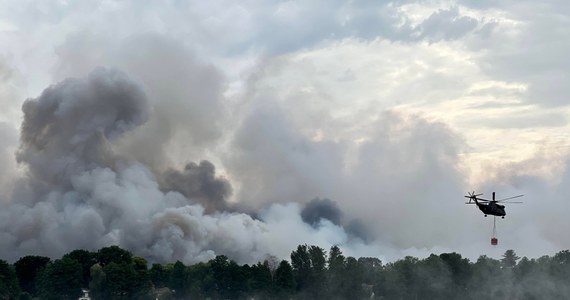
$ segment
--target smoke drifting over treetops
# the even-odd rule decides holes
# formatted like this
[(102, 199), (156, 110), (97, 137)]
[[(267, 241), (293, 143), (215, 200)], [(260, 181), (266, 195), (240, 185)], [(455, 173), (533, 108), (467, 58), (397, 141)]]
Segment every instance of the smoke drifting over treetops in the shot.
[[(17, 159), (25, 173), (19, 176), (0, 169), (4, 183), (10, 176), (15, 184), (0, 194), (0, 258), (13, 259), (29, 254), (57, 256), (76, 248), (96, 249), (116, 243), (154, 261), (181, 260), (188, 263), (212, 258), (215, 254), (224, 254), (241, 262), (258, 261), (268, 254), (285, 257), (299, 244), (307, 243), (325, 247), (338, 244), (349, 256), (369, 255), (391, 258), (442, 251), (458, 251), (472, 257), (483, 253), (501, 255), (505, 249), (488, 250), (489, 228), (479, 213), (464, 205), (460, 198), (466, 191), (460, 160), (464, 139), (444, 124), (394, 110), (380, 110), (375, 119), (366, 120), (334, 118), (326, 105), (311, 103), (307, 107), (299, 105), (315, 99), (272, 89), (270, 74), (278, 58), (261, 67), (260, 74), (253, 74), (242, 99), (226, 98), (224, 76), (214, 66), (201, 62), (189, 49), (168, 38), (147, 35), (131, 38), (123, 43), (81, 40), (94, 38), (87, 34), (68, 39), (59, 52), (61, 62), (56, 75), (63, 81), (47, 88), (38, 98), (26, 100)], [(557, 194), (549, 198), (556, 213), (538, 202), (530, 202), (528, 210), (513, 212), (500, 230), (510, 241), (508, 245), (522, 255), (550, 254), (564, 245), (557, 233), (545, 234), (546, 226), (565, 216), (566, 207)], [(501, 182), (481, 188), (507, 191), (520, 180), (533, 183), (530, 191), (522, 191), (534, 200), (550, 189), (542, 179), (507, 172), (501, 172)], [(0, 143), (1, 161), (14, 161), (10, 151), (16, 137)], [(98, 65), (114, 66), (121, 70), (111, 69), (91, 69)], [(559, 221), (555, 227), (564, 232), (567, 226)], [(0, 127), (0, 134), (9, 138), (12, 134)], [(522, 222), (537, 218), (540, 222)]]
[[(113, 143), (133, 129), (145, 123), (149, 117), (149, 103), (142, 89), (122, 72), (115, 70), (97, 69), (84, 78), (66, 80), (48, 88), (37, 98), (27, 100), (23, 107), (24, 116), (17, 159), (26, 169), (25, 177), (19, 180), (11, 199), (0, 211), (0, 256), (13, 259), (27, 252), (54, 256), (78, 248), (94, 249), (111, 244), (118, 244), (158, 262), (178, 259), (188, 262), (210, 259), (217, 254), (225, 254), (239, 261), (255, 261), (269, 254), (284, 256), (297, 242), (344, 243), (346, 235), (341, 227), (326, 221), (316, 227), (316, 219), (311, 221), (313, 227), (301, 221), (299, 204), (273, 205), (261, 211), (255, 219), (248, 214), (227, 212), (226, 198), (232, 189), (227, 180), (216, 175), (214, 165), (207, 161), (188, 163), (183, 170), (169, 170), (160, 174), (153, 174), (149, 168), (137, 161), (122, 157), (113, 150)], [(294, 230), (296, 238), (283, 241), (285, 231)]]

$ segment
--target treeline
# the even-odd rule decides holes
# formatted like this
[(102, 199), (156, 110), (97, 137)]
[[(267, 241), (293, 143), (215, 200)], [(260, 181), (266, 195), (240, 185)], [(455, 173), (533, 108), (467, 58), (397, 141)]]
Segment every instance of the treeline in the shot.
[(153, 264), (149, 266), (146, 260), (116, 246), (107, 247), (95, 252), (75, 250), (56, 260), (41, 256), (24, 256), (13, 264), (0, 260), (0, 299), (78, 299), (83, 288), (89, 288), (91, 299), (323, 299), (570, 299), (570, 250), (561, 251), (551, 257), (547, 256), (536, 259), (519, 258), (513, 250), (507, 250), (500, 260), (481, 255), (474, 263), (456, 253), (433, 254), (423, 260), (409, 256), (397, 261), (384, 264), (377, 258), (365, 257), (357, 258), (344, 256), (340, 249), (335, 246), (328, 251), (316, 246), (300, 245), (291, 253), (290, 261), (271, 259), (251, 265), (239, 265), (222, 254), (205, 263), (186, 265), (179, 261), (168, 264)]

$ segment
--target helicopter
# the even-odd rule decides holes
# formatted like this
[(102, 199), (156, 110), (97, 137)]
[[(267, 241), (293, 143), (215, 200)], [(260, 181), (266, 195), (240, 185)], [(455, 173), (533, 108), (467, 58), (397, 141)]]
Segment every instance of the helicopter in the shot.
[(499, 216), (504, 219), (506, 214), (505, 210), (505, 206), (498, 203), (522, 203), (524, 202), (512, 201), (508, 202), (504, 202), (504, 201), (516, 198), (522, 197), (524, 195), (519, 195), (498, 200), (495, 200), (495, 192), (492, 193), (492, 200), (483, 199), (478, 197), (484, 194), (477, 194), (476, 195), (474, 191), (465, 196), (470, 201), (464, 204), (476, 204), (478, 208), (482, 211), (485, 217), (488, 215)]

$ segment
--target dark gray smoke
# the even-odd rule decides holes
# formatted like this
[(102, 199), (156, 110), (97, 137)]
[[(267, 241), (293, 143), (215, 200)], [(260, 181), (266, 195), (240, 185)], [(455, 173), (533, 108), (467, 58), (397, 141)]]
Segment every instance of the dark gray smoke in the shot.
[(337, 204), (329, 199), (325, 198), (324, 199), (316, 198), (308, 202), (301, 212), (301, 216), (303, 221), (315, 227), (322, 219), (330, 220), (329, 221), (336, 225), (340, 225), (341, 223), (342, 213)]
[(162, 189), (168, 191), (177, 191), (195, 203), (199, 203), (209, 212), (226, 210), (228, 207), (226, 200), (231, 193), (231, 186), (228, 180), (216, 176), (215, 166), (209, 161), (204, 160), (197, 164), (192, 162), (188, 163), (182, 171), (171, 169), (167, 170), (160, 179)]
[[(85, 78), (69, 79), (48, 88), (37, 99), (28, 99), (23, 106), (24, 120), (22, 125), (20, 145), (17, 155), (19, 163), (26, 168), (26, 176), (20, 178), (10, 201), (0, 202), (0, 257), (11, 260), (31, 253), (57, 257), (74, 249), (96, 249), (113, 244), (122, 246), (153, 261), (166, 261), (181, 260), (187, 263), (208, 260), (219, 254), (224, 254), (240, 262), (255, 262), (270, 254), (284, 258), (299, 243), (317, 243), (325, 247), (346, 242), (344, 228), (328, 223), (316, 229), (302, 222), (299, 205), (272, 205), (259, 212), (256, 219), (247, 214), (227, 212), (227, 199), (231, 191), (229, 181), (216, 175), (214, 164), (207, 161), (187, 164), (183, 171), (169, 170), (157, 177), (150, 168), (137, 161), (116, 154), (114, 148), (121, 138), (150, 118), (149, 102), (141, 89), (123, 73), (117, 70), (97, 69)], [(290, 230), (297, 232), (294, 239), (280, 240)]]
[(372, 240), (372, 235), (361, 219), (354, 219), (347, 223), (343, 219), (343, 213), (336, 202), (326, 198), (322, 199), (318, 198), (314, 198), (304, 206), (301, 212), (302, 221), (312, 226), (312, 227), (317, 228), (322, 225), (322, 220), (327, 220), (334, 224), (334, 225), (341, 226), (350, 237), (360, 239), (361, 241), (368, 242)]
[(373, 238), (372, 234), (365, 224), (364, 222), (359, 219), (353, 219), (344, 227), (347, 233), (351, 235), (360, 239), (365, 242), (369, 242), (373, 240)]
[(112, 167), (114, 158), (108, 148), (107, 141), (117, 139), (125, 132), (145, 122), (148, 118), (148, 105), (144, 94), (138, 86), (127, 78), (122, 72), (114, 70), (97, 69), (84, 79), (69, 79), (47, 89), (36, 99), (28, 99), (23, 106), (24, 118), (21, 131), (21, 143), (17, 156), (18, 162), (25, 164), (28, 169), (28, 174), (33, 188), (40, 187), (69, 189), (71, 177), (98, 167)]

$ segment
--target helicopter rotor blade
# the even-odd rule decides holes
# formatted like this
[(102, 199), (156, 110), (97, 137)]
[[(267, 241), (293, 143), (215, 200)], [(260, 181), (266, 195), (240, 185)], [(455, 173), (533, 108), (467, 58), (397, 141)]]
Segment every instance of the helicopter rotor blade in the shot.
[(489, 200), (481, 199), (476, 197), (483, 195), (483, 193), (477, 194), (475, 194), (475, 191), (471, 191), (473, 192), (467, 192), (467, 196), (466, 194), (464, 197), (469, 199), (469, 202), (464, 203), (467, 204), (477, 204), (473, 201), (475, 201), (489, 202)]
[(491, 202), (491, 200), (484, 199), (475, 197), (464, 196), (469, 199), (471, 200), (469, 201), (474, 200), (475, 200), (475, 199), (480, 202)]
[(518, 204), (523, 203), (525, 202), (517, 201), (513, 201), (515, 202), (500, 202), (503, 203), (510, 203), (508, 204), (513, 203)]
[(474, 198), (481, 199), (477, 197), (482, 195), (484, 194), (478, 194), (476, 195), (467, 195), (463, 197), (474, 199), (472, 198)]
[(475, 197), (483, 195), (483, 193), (475, 194), (474, 190), (473, 192), (468, 192), (468, 195), (471, 197)]
[(518, 195), (516, 196), (510, 197), (499, 200), (497, 200), (497, 202), (501, 202), (503, 201), (512, 199), (517, 198), (524, 196), (525, 195)]

